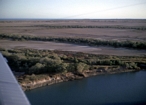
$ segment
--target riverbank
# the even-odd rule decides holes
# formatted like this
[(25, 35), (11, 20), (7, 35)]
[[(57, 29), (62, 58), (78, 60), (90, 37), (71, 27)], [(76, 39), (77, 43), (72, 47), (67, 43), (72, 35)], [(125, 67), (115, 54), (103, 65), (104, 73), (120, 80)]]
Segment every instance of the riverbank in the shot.
[(103, 75), (93, 76), (88, 78), (84, 78), (84, 79), (65, 82), (60, 83), (35, 89), (30, 91), (25, 91), (25, 93), (32, 105), (60, 105), (60, 103), (64, 105), (99, 105), (146, 105), (146, 83), (145, 79), (146, 75), (146, 71), (145, 70), (141, 70), (137, 72), (132, 72), (115, 74), (107, 75), (109, 74)]
[[(39, 75), (33, 75), (35, 74), (31, 75), (31, 80), (32, 81), (23, 81), (23, 79), (27, 77), (28, 78), (26, 75), (24, 75), (18, 78), (18, 81), (21, 82), (20, 84), (23, 90), (26, 91), (41, 87), (51, 85), (57, 83), (64, 82), (68, 81), (77, 80), (84, 78), (98, 75), (109, 74), (121, 73), (126, 72), (133, 72), (138, 71), (140, 70), (129, 69), (119, 68), (119, 69), (112, 71), (104, 69), (92, 70), (86, 70), (82, 73), (72, 73), (74, 72), (63, 73), (51, 75), (47, 74)], [(40, 79), (35, 80), (33, 79), (32, 78), (37, 78), (38, 76), (42, 76), (42, 78)]]
[(18, 72), (20, 75), (16, 74), (18, 81), (21, 85), (24, 91), (25, 90), (29, 90), (40, 87), (66, 81), (74, 80), (83, 78), (96, 75), (105, 74), (117, 73), (133, 71), (142, 70), (140, 69), (145, 68), (146, 57), (144, 55), (142, 56), (125, 56), (107, 55), (91, 54), (79, 52), (59, 51), (55, 50), (53, 51), (47, 50), (27, 49), (3, 49), (1, 48), (0, 50), (4, 56), (5, 57), (7, 58), (9, 66), (14, 72)]

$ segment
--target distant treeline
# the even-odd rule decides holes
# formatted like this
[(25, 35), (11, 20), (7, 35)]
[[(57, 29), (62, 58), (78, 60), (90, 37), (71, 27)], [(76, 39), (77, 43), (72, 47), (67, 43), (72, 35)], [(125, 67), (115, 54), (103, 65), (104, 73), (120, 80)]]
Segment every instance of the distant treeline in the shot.
[(139, 69), (141, 68), (136, 65), (139, 63), (146, 63), (146, 57), (137, 57), (139, 56), (132, 57), (116, 56), (100, 55), (88, 54), (82, 53), (78, 53), (62, 51), (53, 51), (45, 50), (25, 49), (14, 49), (8, 50), (1, 48), (0, 49), (1, 53), (7, 58), (9, 66), (10, 66), (12, 70), (19, 72), (24, 72), (27, 74), (33, 74), (52, 73), (57, 73), (70, 72), (81, 73), (85, 70), (95, 70), (99, 69), (104, 70), (103, 68), (109, 67), (108, 68), (109, 71), (113, 71), (122, 67), (126, 69)]
[(122, 41), (102, 40), (93, 39), (85, 38), (73, 38), (69, 37), (71, 38), (67, 37), (47, 37), (33, 36), (29, 35), (31, 36), (23, 35), (12, 35), (0, 34), (0, 38), (3, 39), (19, 40), (34, 41), (50, 41), (55, 42), (68, 43), (79, 44), (93, 46), (106, 46), (119, 47), (123, 47), (137, 49), (146, 49), (146, 42), (142, 42), (130, 41)]
[(6, 26), (9, 27), (40, 27), (51, 28), (56, 29), (69, 28), (109, 28), (122, 29), (129, 29), (142, 30), (146, 30), (146, 27), (144, 26), (118, 26), (120, 25), (114, 26), (109, 25), (111, 26), (99, 26), (87, 25), (89, 26), (81, 25), (83, 26), (77, 25), (53, 25), (55, 26), (51, 25), (34, 25), (32, 26)]
[(110, 28), (123, 29), (131, 29), (142, 30), (146, 30), (146, 27), (142, 26), (144, 27), (141, 26), (141, 27), (134, 26), (136, 27), (126, 26), (90, 26), (92, 25), (87, 26), (73, 25), (60, 26), (56, 26), (44, 25), (35, 25), (35, 27), (41, 27), (54, 28)]

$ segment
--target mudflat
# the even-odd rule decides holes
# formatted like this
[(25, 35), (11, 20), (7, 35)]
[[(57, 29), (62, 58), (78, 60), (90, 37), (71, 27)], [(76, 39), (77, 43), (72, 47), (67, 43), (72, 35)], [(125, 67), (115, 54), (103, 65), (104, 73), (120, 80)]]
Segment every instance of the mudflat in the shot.
[(146, 55), (146, 50), (140, 50), (132, 49), (120, 48), (106, 47), (102, 46), (96, 47), (80, 45), (73, 44), (61, 43), (48, 42), (38, 41), (16, 41), (4, 40), (0, 40), (0, 47), (3, 47), (9, 49), (17, 49), (26, 48), (42, 50), (53, 50), (66, 51), (81, 52), (93, 54), (107, 55), (111, 55), (126, 56), (141, 56)]

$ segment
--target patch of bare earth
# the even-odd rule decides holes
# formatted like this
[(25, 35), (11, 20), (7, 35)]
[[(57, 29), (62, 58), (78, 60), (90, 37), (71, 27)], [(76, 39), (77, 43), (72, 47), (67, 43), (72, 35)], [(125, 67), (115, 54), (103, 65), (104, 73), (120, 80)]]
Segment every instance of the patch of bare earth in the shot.
[(43, 50), (55, 50), (70, 51), (81, 52), (95, 54), (111, 55), (126, 56), (135, 56), (144, 55), (146, 54), (146, 50), (137, 50), (121, 48), (105, 47), (100, 46), (98, 47), (84, 46), (72, 44), (62, 43), (49, 42), (37, 41), (16, 41), (4, 40), (0, 40), (0, 47), (8, 49), (12, 49), (16, 48), (14, 49), (27, 48)]

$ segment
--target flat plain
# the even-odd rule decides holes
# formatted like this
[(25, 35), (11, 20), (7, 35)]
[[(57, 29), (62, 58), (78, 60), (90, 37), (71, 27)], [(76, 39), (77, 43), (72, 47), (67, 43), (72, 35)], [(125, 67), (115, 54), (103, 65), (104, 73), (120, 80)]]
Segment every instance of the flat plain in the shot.
[[(19, 35), (27, 35), (32, 36), (47, 37), (51, 36), (52, 37), (60, 37), (83, 38), (87, 38), (101, 40), (120, 41), (124, 41), (128, 40), (130, 41), (145, 42), (146, 38), (146, 20), (130, 19), (103, 19), (95, 20), (97, 19), (92, 20), (89, 19), (85, 20), (6, 20), (0, 21), (0, 34)], [(1, 38), (0, 43), (0, 47), (11, 48), (28, 48), (43, 49), (54, 50), (73, 51), (82, 52), (95, 54), (116, 55), (128, 55), (126, 56), (133, 55), (145, 55), (146, 51), (144, 50), (139, 50), (120, 48), (115, 48), (99, 46), (100, 47), (94, 47), (83, 45), (78, 45), (66, 43), (45, 42), (35, 41), (18, 41), (2, 40)]]

